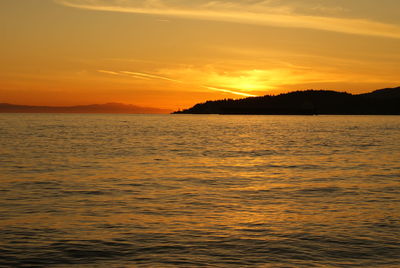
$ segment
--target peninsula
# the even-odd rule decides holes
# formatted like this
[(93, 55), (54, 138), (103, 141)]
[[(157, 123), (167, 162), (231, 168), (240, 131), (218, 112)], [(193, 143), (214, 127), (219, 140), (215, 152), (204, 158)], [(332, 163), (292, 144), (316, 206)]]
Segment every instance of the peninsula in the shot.
[(250, 97), (236, 100), (230, 99), (226, 99), (206, 102), (198, 104), (188, 109), (174, 112), (174, 114), (231, 114), (276, 115), (311, 115), (315, 114), (360, 115), (400, 115), (400, 87), (376, 90), (370, 93), (358, 94), (353, 94), (342, 92), (323, 90), (315, 90), (297, 91), (273, 96), (269, 95), (258, 97)]

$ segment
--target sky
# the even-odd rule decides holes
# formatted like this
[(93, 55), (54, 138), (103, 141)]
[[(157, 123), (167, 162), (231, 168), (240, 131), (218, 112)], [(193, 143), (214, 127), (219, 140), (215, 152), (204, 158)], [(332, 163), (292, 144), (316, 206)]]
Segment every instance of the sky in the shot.
[(227, 1), (189, 0), (0, 0), (0, 27), (1, 31), (0, 54), (0, 102), (35, 105), (71, 105), (116, 102), (177, 110), (208, 100), (275, 94), (296, 90), (321, 89), (360, 93), (382, 88), (400, 86), (400, 0), (233, 0)]

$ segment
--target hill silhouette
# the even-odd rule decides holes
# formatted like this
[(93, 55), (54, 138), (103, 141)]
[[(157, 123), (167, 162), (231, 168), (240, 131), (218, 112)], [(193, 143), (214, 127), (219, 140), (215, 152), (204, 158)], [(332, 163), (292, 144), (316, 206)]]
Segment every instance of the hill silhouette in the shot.
[(170, 113), (171, 111), (166, 109), (162, 109), (146, 107), (117, 103), (96, 104), (88, 105), (66, 106), (39, 106), (17, 105), (5, 103), (0, 103), (0, 113), (110, 113), (143, 114), (161, 114)]
[(344, 92), (331, 91), (327, 90), (314, 90), (298, 91), (272, 96), (268, 95), (260, 97), (251, 97), (235, 100), (229, 99), (210, 101), (198, 104), (186, 110), (173, 112), (176, 114), (246, 114), (269, 115), (300, 115), (323, 114), (343, 114), (365, 115), (369, 114), (374, 115), (400, 115), (400, 87), (395, 88), (389, 88), (378, 90), (368, 93), (355, 95)]

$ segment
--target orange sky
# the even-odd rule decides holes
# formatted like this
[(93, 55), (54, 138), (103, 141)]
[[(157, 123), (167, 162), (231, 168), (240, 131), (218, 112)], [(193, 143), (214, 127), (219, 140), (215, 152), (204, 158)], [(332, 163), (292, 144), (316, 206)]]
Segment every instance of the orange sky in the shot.
[(67, 105), (114, 102), (173, 109), (186, 108), (204, 100), (262, 95), (284, 91), (310, 89), (330, 89), (357, 93), (400, 85), (400, 2), (396, 0), (330, 0), (243, 0), (219, 1), (197, 0), (188, 1), (176, 0), (1, 0), (0, 5), (0, 18), (2, 37), (0, 44), (0, 102), (37, 105)]

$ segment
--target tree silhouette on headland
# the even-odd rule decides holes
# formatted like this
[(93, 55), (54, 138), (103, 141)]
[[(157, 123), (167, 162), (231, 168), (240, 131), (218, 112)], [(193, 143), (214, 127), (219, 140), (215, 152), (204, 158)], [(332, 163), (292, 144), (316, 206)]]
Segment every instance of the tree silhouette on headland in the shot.
[(230, 99), (216, 100), (198, 104), (186, 110), (173, 112), (177, 114), (183, 113), (186, 114), (242, 114), (297, 115), (328, 114), (353, 114), (357, 115), (370, 114), (393, 114), (397, 115), (400, 114), (400, 87), (394, 88), (377, 90), (369, 93), (355, 95), (344, 92), (340, 92), (324, 90), (314, 90), (298, 91), (272, 96), (268, 95), (260, 97), (250, 97), (236, 100)]

